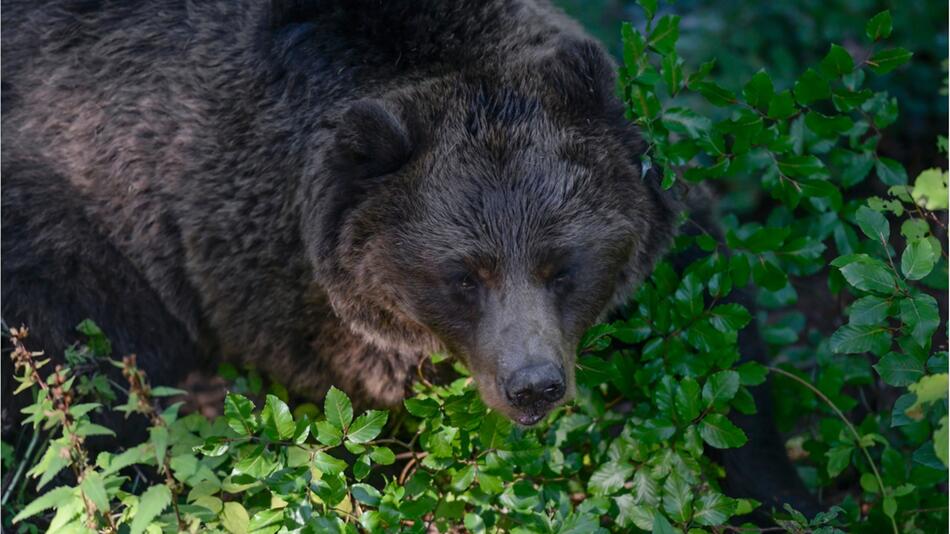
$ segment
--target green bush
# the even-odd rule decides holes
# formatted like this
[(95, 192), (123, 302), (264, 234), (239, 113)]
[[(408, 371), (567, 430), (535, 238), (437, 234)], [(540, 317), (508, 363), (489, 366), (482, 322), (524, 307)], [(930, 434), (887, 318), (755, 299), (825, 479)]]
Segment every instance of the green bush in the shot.
[[(647, 20), (642, 31), (624, 24), (619, 90), (649, 146), (643, 168), (659, 170), (665, 187), (688, 189), (701, 181), (721, 188), (753, 176), (771, 198), (750, 222), (723, 216), (724, 239), (707, 229), (677, 238), (676, 251), (697, 247), (705, 253), (681, 271), (662, 261), (615, 322), (592, 327), (578, 348), (578, 399), (530, 429), (517, 427), (483, 405), (462, 365), (435, 354), (436, 365), (453, 367), (459, 378), (445, 386), (419, 380), (403, 411), (356, 413), (346, 395), (333, 388), (321, 408), (291, 411), (281, 390), (257, 403), (234, 391), (226, 397), (222, 416), (212, 421), (197, 414), (179, 415), (180, 402), (159, 411), (157, 399), (181, 393), (173, 388), (151, 386), (130, 355), (116, 363), (128, 383), (116, 384), (101, 374), (79, 372), (112, 355), (106, 336), (89, 321), (79, 326), (87, 342), (66, 354), (66, 364), (43, 377), (45, 359), (29, 351), (25, 329), (9, 330), (20, 388), (36, 399), (25, 412), (34, 433), (27, 447), (4, 446), (4, 528), (58, 532), (222, 532), (243, 533), (368, 531), (579, 532), (647, 530), (660, 533), (733, 531), (760, 503), (724, 496), (719, 487), (724, 470), (706, 455), (707, 450), (740, 447), (748, 437), (728, 419), (729, 412), (755, 413), (750, 388), (773, 376), (779, 425), (793, 434), (788, 444), (802, 476), (830, 510), (811, 519), (789, 508), (773, 512), (777, 527), (791, 532), (935, 532), (947, 526), (948, 353), (934, 350), (934, 333), (947, 327), (932, 293), (947, 289), (946, 235), (947, 172), (931, 168), (910, 181), (901, 163), (877, 154), (882, 130), (898, 120), (898, 101), (867, 88), (869, 75), (886, 75), (911, 58), (910, 52), (882, 44), (892, 31), (891, 13), (881, 12), (866, 23), (868, 56), (856, 58), (838, 44), (788, 87), (777, 87), (763, 70), (738, 89), (712, 81), (712, 61), (692, 70), (676, 55), (680, 19), (672, 14), (656, 18), (656, 1), (640, 0)], [(136, 447), (90, 455), (86, 439), (115, 432), (92, 421), (96, 412), (117, 412), (148, 423), (148, 439)], [(773, 364), (740, 363), (736, 333), (754, 321), (760, 328)], [(754, 285), (759, 313), (723, 300), (735, 289)], [(820, 325), (808, 320), (806, 302), (827, 304), (831, 318)], [(700, 97), (719, 108), (703, 115), (689, 105)], [(253, 376), (240, 382), (257, 391), (260, 380)], [(861, 197), (866, 190), (887, 191), (883, 196)]]

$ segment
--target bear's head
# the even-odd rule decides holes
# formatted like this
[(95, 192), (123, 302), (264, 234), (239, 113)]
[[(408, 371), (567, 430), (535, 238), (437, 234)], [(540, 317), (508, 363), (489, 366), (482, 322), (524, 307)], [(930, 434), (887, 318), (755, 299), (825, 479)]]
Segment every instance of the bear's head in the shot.
[(596, 44), (580, 40), (559, 44), (510, 66), (449, 73), (381, 96), (352, 102), (340, 116), (323, 156), (321, 188), (313, 192), (305, 228), (312, 262), (336, 312), (352, 329), (381, 349), (413, 354), (444, 348), (466, 362), (487, 405), (528, 426), (573, 395), (576, 348), (581, 335), (612, 307), (627, 298), (633, 286), (647, 274), (672, 237), (675, 206), (665, 193), (641, 173), (642, 142), (627, 121), (614, 94), (613, 64)]

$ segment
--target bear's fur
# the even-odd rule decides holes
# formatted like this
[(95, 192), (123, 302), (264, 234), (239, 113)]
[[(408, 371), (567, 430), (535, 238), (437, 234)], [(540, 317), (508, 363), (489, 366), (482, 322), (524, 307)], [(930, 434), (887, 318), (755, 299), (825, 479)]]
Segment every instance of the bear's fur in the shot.
[[(495, 262), (500, 270), (564, 247), (589, 255), (590, 283), (564, 313), (565, 347), (598, 317), (613, 296), (623, 297), (659, 256), (671, 234), (672, 212), (639, 174), (640, 145), (613, 95), (613, 66), (603, 52), (575, 24), (544, 3), (525, 0), (397, 2), (115, 2), (61, 1), (42, 5), (13, 1), (4, 3), (3, 68), (4, 259), (3, 274), (4, 319), (32, 325), (52, 354), (73, 338), (69, 329), (87, 316), (120, 332), (140, 314), (168, 314), (159, 324), (175, 340), (186, 336), (192, 348), (120, 340), (117, 350), (161, 353), (150, 371), (186, 369), (200, 355), (254, 362), (305, 395), (318, 396), (332, 383), (379, 404), (399, 401), (421, 355), (443, 348), (465, 353), (453, 331), (469, 327), (464, 310), (420, 284), (442, 273), (419, 269), (470, 252), (465, 261)], [(154, 291), (153, 297), (127, 304), (136, 314), (115, 307), (109, 272)], [(61, 196), (85, 225), (45, 225), (37, 223)], [(95, 242), (62, 257), (32, 253), (32, 249), (84, 241)], [(85, 287), (85, 295), (60, 295), (69, 305), (51, 306), (55, 298), (36, 298), (61, 285)], [(68, 265), (95, 266), (100, 278), (51, 276)], [(37, 189), (31, 204), (24, 206), (19, 187)], [(114, 249), (115, 261), (93, 252), (98, 246)], [(13, 176), (25, 169), (38, 179)], [(176, 378), (158, 373), (156, 381)]]
[[(90, 317), (112, 337), (117, 354), (135, 352), (154, 383), (175, 383), (184, 371), (222, 359), (255, 364), (300, 394), (319, 398), (332, 383), (368, 404), (393, 404), (402, 399), (422, 357), (435, 350), (449, 350), (470, 365), (486, 403), (522, 422), (534, 422), (550, 405), (512, 409), (503, 377), (540, 359), (560, 365), (569, 398), (573, 388), (574, 350), (582, 332), (624, 299), (663, 253), (673, 234), (678, 203), (641, 172), (642, 144), (614, 95), (614, 65), (601, 48), (574, 23), (542, 0), (266, 1), (7, 0), (3, 2), (2, 229), (2, 312), (8, 325), (28, 324), (40, 339), (31, 343), (57, 355), (75, 338), (73, 326)], [(3, 372), (5, 396), (10, 372)]]

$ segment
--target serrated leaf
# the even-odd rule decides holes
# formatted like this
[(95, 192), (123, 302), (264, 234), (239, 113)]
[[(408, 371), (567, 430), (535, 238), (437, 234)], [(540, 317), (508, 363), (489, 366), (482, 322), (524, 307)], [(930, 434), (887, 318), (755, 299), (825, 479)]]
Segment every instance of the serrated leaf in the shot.
[(913, 53), (903, 48), (895, 48), (893, 49), (883, 50), (874, 54), (867, 62), (873, 72), (879, 74), (885, 74), (904, 64), (911, 59)]
[(40, 496), (33, 499), (28, 503), (13, 517), (12, 522), (17, 523), (50, 508), (58, 507), (74, 497), (74, 489), (69, 487), (61, 486), (49, 491)]
[(780, 120), (788, 118), (795, 114), (797, 111), (791, 90), (784, 90), (774, 95), (768, 105), (767, 114), (769, 118)]
[(768, 372), (767, 368), (756, 362), (746, 362), (737, 368), (736, 370), (739, 375), (741, 385), (748, 386), (753, 386), (761, 384), (766, 380), (766, 376)]
[(924, 376), (917, 383), (909, 385), (908, 389), (915, 394), (916, 398), (913, 404), (907, 408), (905, 412), (913, 419), (918, 420), (922, 417), (922, 409), (924, 405), (946, 398), (948, 395), (948, 374), (945, 373)]
[(682, 422), (689, 422), (698, 417), (702, 409), (701, 400), (701, 389), (697, 381), (691, 378), (684, 378), (680, 383), (674, 394), (676, 412)]
[(903, 253), (901, 259), (901, 270), (905, 277), (911, 280), (920, 280), (929, 274), (935, 265), (937, 260), (937, 256), (929, 240), (925, 239), (919, 239), (908, 244)]
[(745, 86), (743, 90), (743, 96), (749, 104), (762, 110), (766, 110), (774, 94), (774, 89), (772, 81), (768, 73), (763, 70), (759, 70), (750, 80)]
[(663, 488), (662, 506), (664, 511), (673, 519), (678, 522), (688, 522), (692, 515), (692, 492), (688, 483), (684, 478), (674, 471), (669, 475), (664, 483)]
[(896, 282), (893, 276), (883, 264), (876, 260), (864, 260), (862, 261), (856, 261), (840, 267), (840, 271), (849, 284), (859, 289), (886, 295), (893, 294), (897, 288)]
[(109, 509), (109, 497), (106, 490), (102, 476), (96, 471), (89, 470), (85, 474), (80, 485), (81, 492), (95, 505), (96, 510), (106, 514)]
[(879, 157), (875, 163), (875, 169), (879, 179), (885, 184), (890, 186), (907, 184), (908, 180), (906, 171), (900, 163), (892, 159), (884, 157)]
[(603, 464), (594, 471), (588, 482), (588, 490), (594, 495), (610, 495), (622, 489), (625, 483), (634, 473), (634, 469), (630, 464), (611, 461)]
[(295, 430), (296, 426), (291, 413), (287, 404), (274, 395), (267, 394), (266, 399), (265, 406), (262, 412), (262, 417), (267, 428), (276, 432), (276, 436), (282, 439), (290, 439), (294, 437)]
[(375, 410), (370, 410), (358, 417), (350, 427), (347, 433), (347, 439), (352, 442), (359, 443), (365, 443), (376, 438), (384, 426), (388, 418), (388, 412)]
[(820, 64), (820, 70), (823, 75), (828, 78), (833, 78), (848, 74), (854, 69), (853, 59), (846, 49), (841, 46), (833, 43), (828, 53), (823, 59)]
[(751, 319), (751, 315), (746, 308), (739, 304), (735, 303), (719, 305), (710, 310), (710, 320), (713, 326), (721, 332), (738, 331), (747, 325)]
[(890, 236), (890, 229), (889, 224), (885, 216), (879, 212), (871, 209), (866, 206), (860, 206), (855, 214), (855, 219), (864, 234), (876, 242), (887, 242)]
[(843, 444), (831, 448), (825, 453), (828, 460), (826, 466), (827, 471), (829, 476), (833, 478), (837, 476), (851, 464), (851, 456), (854, 449), (853, 445), (847, 444)]
[(253, 413), (254, 407), (253, 403), (248, 399), (241, 395), (229, 392), (225, 398), (224, 409), (224, 414), (230, 428), (240, 435), (252, 435), (257, 428), (257, 420)]
[(828, 82), (813, 69), (809, 68), (803, 74), (796, 82), (794, 86), (794, 91), (795, 97), (799, 104), (805, 106), (816, 101), (826, 99), (831, 97), (831, 91)]
[(342, 442), (343, 436), (342, 430), (341, 430), (329, 422), (330, 421), (319, 421), (314, 424), (316, 438), (319, 442), (327, 446), (333, 447), (337, 446)]
[(866, 24), (866, 34), (871, 41), (875, 41), (889, 37), (892, 31), (892, 18), (889, 10), (885, 10), (873, 16)]
[(917, 382), (924, 374), (924, 365), (912, 355), (890, 352), (880, 359), (878, 364), (873, 366), (886, 384), (897, 387), (904, 386)]
[(141, 534), (152, 522), (171, 502), (172, 497), (171, 492), (167, 486), (163, 484), (159, 484), (151, 487), (143, 493), (139, 500), (138, 506), (132, 520), (129, 530), (130, 534)]
[(854, 301), (849, 310), (849, 323), (853, 325), (876, 325), (881, 323), (887, 319), (889, 309), (891, 305), (891, 300), (879, 296), (869, 295)]
[(740, 383), (739, 373), (731, 370), (726, 370), (715, 373), (709, 377), (703, 387), (702, 394), (703, 401), (706, 406), (717, 405), (723, 405), (734, 398), (738, 390)]
[(636, 471), (632, 481), (632, 485), (630, 493), (634, 500), (634, 504), (656, 506), (659, 502), (659, 484), (650, 475), (646, 468), (641, 468)]
[(736, 501), (719, 493), (714, 492), (701, 495), (696, 503), (692, 519), (696, 523), (706, 526), (716, 526), (725, 524), (730, 517), (736, 512)]
[(874, 325), (853, 325), (849, 324), (843, 326), (833, 333), (830, 342), (830, 347), (833, 353), (854, 354), (869, 352), (880, 354), (886, 352), (891, 345), (892, 340), (890, 332), (886, 326)]
[(679, 27), (680, 17), (673, 15), (666, 15), (659, 20), (647, 41), (648, 45), (663, 53), (672, 53), (679, 36)]
[(939, 308), (935, 299), (927, 294), (917, 294), (901, 300), (900, 307), (901, 320), (905, 326), (905, 330), (910, 330), (911, 336), (917, 344), (923, 347), (929, 346), (930, 341), (940, 322)]
[(746, 443), (748, 439), (744, 432), (730, 421), (723, 414), (711, 414), (702, 419), (699, 425), (700, 434), (704, 442), (715, 448), (723, 449), (740, 447)]
[(347, 463), (344, 461), (336, 458), (320, 450), (314, 457), (314, 465), (322, 472), (332, 476), (341, 473), (347, 467)]
[(347, 428), (352, 421), (353, 417), (353, 411), (350, 399), (340, 390), (335, 387), (331, 387), (325, 398), (324, 405), (324, 412), (328, 421), (338, 429), (343, 430)]

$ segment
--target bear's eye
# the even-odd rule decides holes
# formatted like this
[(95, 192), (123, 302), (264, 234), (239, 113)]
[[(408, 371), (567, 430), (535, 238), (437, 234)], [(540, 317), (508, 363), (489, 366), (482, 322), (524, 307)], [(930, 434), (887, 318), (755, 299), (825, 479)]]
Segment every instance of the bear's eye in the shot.
[(559, 290), (567, 289), (570, 285), (572, 280), (572, 273), (569, 268), (564, 268), (554, 274), (549, 280), (549, 285), (553, 288)]
[(465, 274), (457, 277), (455, 285), (459, 290), (464, 292), (468, 292), (472, 291), (477, 288), (477, 282), (471, 274)]

